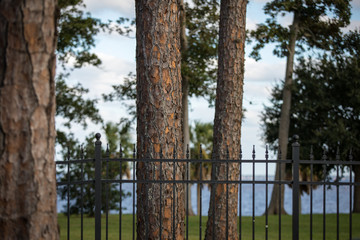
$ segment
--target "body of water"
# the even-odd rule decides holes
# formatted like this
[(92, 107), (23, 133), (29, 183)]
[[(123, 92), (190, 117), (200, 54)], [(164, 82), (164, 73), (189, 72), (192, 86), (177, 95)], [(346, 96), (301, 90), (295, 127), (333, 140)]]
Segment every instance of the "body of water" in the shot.
[[(255, 200), (255, 215), (258, 216), (265, 213), (265, 208), (266, 184), (255, 184), (255, 190), (254, 195), (252, 188), (252, 184), (243, 184), (242, 187), (241, 208), (242, 212), (242, 216), (252, 216), (253, 195)], [(339, 209), (340, 213), (349, 213), (350, 207), (349, 209), (350, 203), (349, 199), (350, 195), (350, 190), (349, 186), (339, 186)], [(335, 185), (330, 188), (326, 185), (326, 213), (336, 213), (337, 205), (337, 195), (336, 189)], [(133, 184), (129, 183), (125, 183), (122, 187), (123, 191), (129, 192), (132, 196), (124, 198), (122, 203), (123, 209), (123, 214), (129, 214), (133, 213), (133, 192), (132, 194)], [(323, 186), (319, 186), (318, 188), (313, 190), (313, 213), (323, 213)], [(207, 215), (209, 206), (210, 194), (210, 190), (205, 184), (202, 190), (202, 215)], [(292, 214), (292, 189), (287, 185), (285, 185), (285, 190), (284, 207), (287, 213)], [(301, 197), (301, 214), (310, 214), (310, 195), (304, 194)], [(197, 185), (195, 184), (191, 186), (191, 201), (194, 213), (198, 212), (197, 205)], [(64, 200), (58, 199), (58, 212), (63, 211), (68, 201)], [(268, 205), (270, 202), (273, 185), (269, 184), (268, 187)], [(256, 180), (265, 180), (265, 177), (261, 176), (256, 176)], [(253, 178), (244, 176), (243, 179), (250, 180)], [(341, 181), (347, 182), (350, 180), (346, 178)], [(111, 211), (111, 213), (117, 213), (117, 211)], [(135, 199), (136, 197), (136, 191), (135, 193)]]

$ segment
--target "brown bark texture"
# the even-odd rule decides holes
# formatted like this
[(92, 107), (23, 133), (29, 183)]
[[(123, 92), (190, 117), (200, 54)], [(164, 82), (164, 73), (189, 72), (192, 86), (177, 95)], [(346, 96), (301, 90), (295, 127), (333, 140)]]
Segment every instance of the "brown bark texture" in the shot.
[[(281, 154), (277, 155), (282, 158), (278, 160), (285, 160), (287, 157), (287, 152), (289, 133), (290, 118), (291, 100), (291, 95), (293, 80), (293, 72), (295, 51), (295, 47), (299, 29), (299, 18), (297, 13), (295, 11), (293, 19), (293, 22), (290, 28), (290, 35), (288, 49), (288, 53), (286, 67), (285, 78), (283, 92), (283, 101), (280, 115), (279, 130), (279, 147)], [(285, 214), (284, 205), (284, 186), (282, 183), (281, 187), (278, 185), (274, 185), (268, 210), (268, 214), (278, 214), (281, 212), (281, 214)], [(281, 164), (277, 163), (275, 175), (275, 180), (285, 180), (285, 164)], [(279, 199), (279, 191), (281, 191), (281, 199)], [(279, 201), (281, 201), (281, 210), (279, 208)]]
[[(244, 70), (244, 50), (245, 36), (246, 14), (246, 0), (222, 0), (220, 13), (219, 46), (218, 73), (214, 127), (214, 136), (213, 159), (217, 159), (226, 160), (228, 150), (230, 159), (238, 159), (240, 150), (242, 111), (243, 86)], [(228, 185), (228, 214), (227, 213), (227, 184), (216, 184), (216, 186), (212, 187), (205, 239), (213, 239), (214, 234), (216, 239), (226, 239), (226, 233), (228, 230), (228, 239), (238, 239), (237, 229), (238, 189), (237, 185)], [(214, 165), (212, 176), (215, 180), (226, 180), (227, 172), (227, 167), (225, 163)], [(228, 180), (239, 180), (239, 164), (229, 164)], [(228, 215), (228, 226), (226, 226), (226, 216)]]
[(56, 29), (55, 16), (56, 1), (26, 0), (2, 0), (0, 4), (0, 239), (4, 240), (23, 239), (58, 239), (56, 200), (56, 185), (54, 156), (55, 130), (54, 120), (55, 108), (55, 84), (54, 80), (55, 68)]
[[(175, 0), (164, 1), (158, 0), (136, 0), (137, 45), (136, 53), (137, 63), (137, 152), (138, 158), (149, 158), (156, 159), (160, 158), (160, 151), (163, 152), (163, 159), (183, 158), (182, 127), (182, 109), (181, 105), (182, 99), (181, 70), (179, 1)], [(170, 239), (174, 237), (178, 239), (184, 239), (184, 220), (185, 216), (184, 205), (185, 201), (184, 184), (176, 184), (174, 189), (174, 184), (162, 184), (160, 190), (160, 184), (137, 184), (137, 239), (161, 239)], [(178, 162), (162, 163), (160, 172), (160, 163), (146, 162), (137, 164), (137, 179), (152, 179), (173, 180), (175, 167), (175, 180), (182, 180), (184, 176), (184, 165)]]

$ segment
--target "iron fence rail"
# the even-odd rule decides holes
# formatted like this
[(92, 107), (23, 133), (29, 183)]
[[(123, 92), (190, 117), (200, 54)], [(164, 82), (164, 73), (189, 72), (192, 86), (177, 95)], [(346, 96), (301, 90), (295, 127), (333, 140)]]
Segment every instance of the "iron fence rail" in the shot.
[[(95, 158), (91, 159), (85, 159), (81, 153), (81, 158), (77, 160), (70, 160), (70, 154), (66, 161), (56, 161), (57, 166), (63, 165), (67, 167), (66, 176), (66, 181), (61, 181), (57, 182), (57, 186), (67, 186), (67, 239), (70, 239), (70, 186), (80, 185), (80, 193), (81, 202), (80, 206), (81, 222), (81, 239), (83, 239), (83, 224), (84, 204), (83, 200), (84, 192), (83, 185), (93, 185), (95, 192), (95, 240), (101, 240), (101, 210), (103, 205), (102, 200), (102, 190), (105, 191), (105, 239), (108, 239), (109, 186), (111, 184), (119, 184), (120, 194), (122, 191), (123, 184), (132, 184), (132, 210), (133, 214), (132, 221), (132, 238), (135, 239), (135, 202), (136, 184), (159, 184), (161, 194), (163, 184), (172, 184), (173, 194), (173, 199), (176, 199), (176, 184), (185, 184), (186, 201), (185, 206), (186, 217), (185, 222), (185, 235), (187, 240), (189, 237), (189, 184), (207, 184), (213, 187), (217, 184), (226, 184), (226, 230), (228, 227), (228, 214), (229, 184), (236, 184), (239, 188), (239, 193), (238, 206), (239, 212), (238, 229), (239, 239), (242, 239), (243, 230), (242, 225), (242, 212), (241, 208), (242, 200), (242, 184), (252, 184), (252, 239), (255, 239), (255, 187), (259, 184), (264, 184), (266, 193), (265, 200), (265, 240), (269, 237), (268, 232), (269, 228), (268, 217), (268, 191), (269, 185), (292, 185), (292, 236), (293, 240), (299, 240), (299, 209), (300, 185), (310, 185), (310, 234), (309, 239), (313, 239), (313, 186), (323, 186), (323, 239), (326, 239), (326, 187), (335, 185), (336, 189), (337, 239), (339, 239), (339, 186), (349, 186), (349, 239), (352, 239), (352, 213), (353, 199), (352, 190), (354, 186), (360, 186), (359, 182), (353, 182), (353, 177), (352, 168), (356, 165), (360, 165), (360, 161), (353, 161), (351, 154), (348, 161), (341, 161), (338, 154), (335, 161), (329, 161), (324, 157), (320, 160), (314, 160), (312, 151), (309, 160), (300, 160), (300, 144), (296, 141), (292, 146), (292, 160), (273, 160), (269, 159), (268, 150), (266, 147), (265, 159), (255, 159), (255, 147), (252, 153), (252, 159), (242, 159), (242, 153), (239, 154), (239, 159), (212, 160), (202, 159), (200, 151), (200, 159), (189, 159), (189, 153), (187, 152), (184, 159), (135, 159), (135, 149), (134, 147), (133, 158), (122, 158), (122, 152), (120, 147), (120, 158), (109, 158), (109, 150), (107, 149), (104, 159), (101, 154), (101, 147), (100, 134), (96, 134), (95, 151)], [(325, 177), (320, 181), (314, 181), (313, 165), (323, 165), (323, 175), (326, 176), (326, 165), (336, 165), (336, 179), (339, 179), (339, 167), (344, 165), (349, 166), (350, 172), (349, 182), (330, 181)], [(215, 180), (202, 179), (203, 163), (217, 164), (221, 163), (226, 165), (226, 180)], [(268, 170), (270, 164), (292, 164), (292, 180), (269, 180)], [(136, 164), (141, 162), (152, 163), (159, 163), (160, 179), (150, 179), (147, 173), (144, 179), (136, 179)], [(132, 173), (133, 179), (109, 179), (109, 162), (115, 162), (119, 163), (119, 170), (121, 174), (123, 163), (128, 162), (132, 162), (133, 166)], [(176, 167), (176, 163), (185, 163), (185, 179), (181, 180), (175, 178), (175, 167), (174, 168), (172, 179), (162, 179), (163, 163), (172, 163)], [(190, 163), (200, 163), (200, 179), (195, 180), (191, 180), (189, 175)], [(95, 171), (94, 179), (84, 180), (84, 164), (93, 162)], [(300, 165), (310, 165), (310, 181), (300, 181), (299, 176)], [(246, 163), (252, 164), (252, 180), (242, 180), (242, 165)], [(255, 164), (265, 163), (265, 180), (256, 180), (255, 175)], [(240, 176), (238, 180), (229, 180), (229, 164), (238, 164)], [(70, 180), (71, 166), (75, 164), (81, 164), (81, 170), (80, 179)], [(199, 239), (202, 239), (202, 189), (200, 186), (199, 225)], [(119, 239), (121, 240), (122, 236), (122, 200), (120, 196), (119, 225)], [(175, 204), (173, 204), (172, 214), (173, 230), (172, 236), (175, 240)], [(162, 239), (162, 214), (160, 214), (160, 225), (159, 238)], [(279, 215), (279, 239), (281, 239), (281, 212)], [(106, 164), (105, 169), (105, 173), (102, 173), (102, 163)], [(163, 208), (160, 193), (160, 211)], [(228, 231), (226, 231), (225, 239), (228, 239)], [(279, 191), (279, 199), (281, 199), (281, 191)], [(281, 203), (279, 200), (279, 209), (281, 209)], [(280, 179), (282, 174), (280, 170)], [(148, 231), (148, 225), (145, 230)], [(212, 238), (215, 239), (214, 233)], [(104, 190), (101, 187), (105, 186)]]

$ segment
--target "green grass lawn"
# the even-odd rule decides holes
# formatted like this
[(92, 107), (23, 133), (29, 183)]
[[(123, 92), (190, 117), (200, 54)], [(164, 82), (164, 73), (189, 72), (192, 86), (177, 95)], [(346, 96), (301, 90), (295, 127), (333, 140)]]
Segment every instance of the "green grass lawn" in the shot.
[[(119, 215), (109, 215), (108, 235), (109, 239), (119, 239)], [(326, 239), (336, 239), (336, 214), (326, 214)], [(323, 215), (314, 214), (313, 217), (313, 239), (323, 239)], [(127, 240), (132, 238), (132, 215), (122, 215), (122, 239)], [(300, 215), (300, 239), (310, 239), (310, 215)], [(282, 239), (292, 239), (292, 220), (291, 216), (282, 216), (281, 233)], [(75, 215), (70, 217), (70, 239), (75, 240), (80, 239), (80, 216)], [(89, 240), (94, 239), (95, 231), (95, 222), (94, 218), (90, 218), (84, 217), (84, 239)], [(189, 239), (199, 239), (199, 217), (193, 216), (189, 216)], [(340, 214), (340, 239), (349, 239), (349, 214)], [(265, 216), (260, 216), (255, 218), (255, 239), (265, 239)], [(268, 239), (279, 239), (278, 216), (269, 216), (269, 235)], [(242, 217), (242, 239), (252, 239), (252, 217)], [(353, 239), (360, 239), (360, 214), (353, 214), (353, 225), (352, 229), (353, 233)], [(58, 217), (61, 233), (61, 239), (67, 239), (67, 217), (63, 214), (59, 214)], [(105, 234), (106, 230), (105, 223), (105, 216), (102, 217), (102, 239), (105, 239)], [(202, 230), (205, 232), (207, 217), (202, 217)], [(202, 235), (204, 238), (204, 233)]]

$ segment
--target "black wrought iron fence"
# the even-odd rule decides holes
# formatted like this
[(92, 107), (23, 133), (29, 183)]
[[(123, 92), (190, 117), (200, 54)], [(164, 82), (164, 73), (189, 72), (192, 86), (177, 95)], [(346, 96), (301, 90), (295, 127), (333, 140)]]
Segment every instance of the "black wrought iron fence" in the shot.
[[(353, 200), (353, 186), (360, 186), (360, 183), (353, 181), (353, 166), (360, 165), (360, 161), (354, 161), (350, 152), (348, 161), (341, 161), (338, 155), (335, 161), (328, 161), (325, 156), (320, 160), (315, 160), (311, 152), (308, 160), (300, 160), (300, 145), (297, 141), (292, 144), (292, 160), (270, 160), (267, 149), (263, 159), (255, 159), (255, 150), (253, 150), (252, 159), (242, 159), (241, 152), (238, 159), (213, 160), (199, 159), (189, 159), (189, 154), (185, 154), (184, 159), (136, 159), (136, 150), (134, 145), (133, 158), (124, 158), (120, 148), (120, 158), (110, 158), (108, 153), (102, 158), (100, 134), (96, 134), (95, 151), (94, 158), (88, 159), (83, 158), (76, 160), (56, 161), (56, 166), (66, 166), (66, 181), (57, 181), (57, 187), (65, 186), (67, 190), (67, 229), (60, 234), (66, 234), (66, 239), (71, 239), (70, 230), (71, 226), (70, 221), (71, 212), (70, 207), (71, 203), (70, 192), (71, 186), (80, 186), (79, 194), (80, 198), (80, 238), (84, 240), (84, 226), (83, 222), (84, 216), (84, 204), (83, 200), (84, 190), (83, 185), (92, 185), (95, 190), (94, 196), (95, 200), (95, 239), (100, 240), (102, 236), (101, 231), (105, 231), (105, 239), (109, 239), (109, 201), (108, 188), (109, 184), (118, 184), (121, 194), (124, 184), (132, 184), (132, 239), (136, 239), (136, 203), (135, 199), (137, 184), (159, 184), (161, 189), (162, 184), (172, 184), (174, 196), (176, 191), (175, 184), (184, 184), (186, 197), (185, 210), (186, 214), (184, 238), (189, 239), (189, 206), (188, 197), (190, 184), (208, 185), (213, 186), (217, 184), (234, 184), (238, 185), (239, 199), (238, 237), (242, 240), (244, 232), (250, 230), (242, 228), (242, 185), (252, 185), (252, 220), (251, 237), (255, 240), (255, 186), (259, 184), (265, 185), (265, 204), (264, 208), (265, 222), (263, 227), (265, 232), (265, 239), (269, 238), (268, 202), (269, 185), (291, 185), (292, 193), (292, 240), (299, 240), (299, 218), (300, 214), (299, 209), (300, 185), (310, 185), (310, 211), (309, 218), (310, 226), (309, 239), (313, 239), (313, 186), (323, 187), (323, 202), (322, 237), (326, 240), (326, 189), (331, 186), (336, 187), (336, 239), (340, 239), (339, 196), (339, 186), (349, 186), (349, 208), (348, 212), (349, 220), (348, 233), (349, 239), (353, 239), (353, 216), (352, 212)], [(228, 176), (225, 180), (217, 181), (205, 179), (190, 180), (189, 169), (191, 163), (199, 163), (201, 172), (205, 163), (214, 164), (237, 164), (239, 168), (240, 176), (238, 180), (229, 180)], [(160, 177), (163, 164), (168, 163), (183, 163), (185, 167), (184, 179), (179, 180), (174, 176), (170, 179), (158, 179), (152, 178), (136, 179), (136, 163), (149, 162), (158, 163), (160, 167)], [(346, 165), (349, 169), (349, 181), (345, 182), (335, 181), (330, 181), (325, 177), (320, 181), (314, 181), (314, 165), (322, 165), (324, 177), (329, 164), (336, 166), (336, 179), (339, 179), (339, 168)], [(292, 179), (286, 180), (269, 179), (269, 164), (277, 164), (292, 164)], [(132, 163), (132, 179), (109, 179), (109, 162), (118, 162), (120, 174), (125, 161)], [(84, 180), (84, 164), (93, 163), (95, 171), (93, 179)], [(265, 180), (255, 180), (255, 164), (265, 164)], [(300, 165), (310, 166), (310, 181), (299, 180)], [(243, 164), (252, 164), (252, 180), (242, 179), (242, 168)], [(199, 218), (199, 238), (202, 239), (202, 191), (200, 186), (200, 199), (198, 208)], [(71, 180), (71, 166), (81, 164), (80, 179)], [(118, 239), (122, 239), (122, 215), (123, 204), (120, 196), (119, 209), (119, 216)], [(278, 219), (278, 238), (281, 239), (282, 216), (280, 212)], [(102, 229), (101, 219), (102, 212), (105, 216), (105, 229)], [(160, 219), (159, 239), (163, 239), (161, 221)], [(173, 211), (172, 216), (173, 225), (176, 217)], [(105, 203), (102, 202), (102, 196), (105, 191)], [(172, 234), (172, 238), (175, 239), (175, 230)], [(228, 214), (226, 214), (226, 223), (228, 223)], [(282, 198), (280, 190), (278, 199)], [(104, 163), (106, 171), (102, 171)], [(279, 201), (279, 209), (281, 209), (281, 202)], [(219, 239), (214, 234), (213, 239)], [(229, 194), (226, 192), (227, 200)]]

